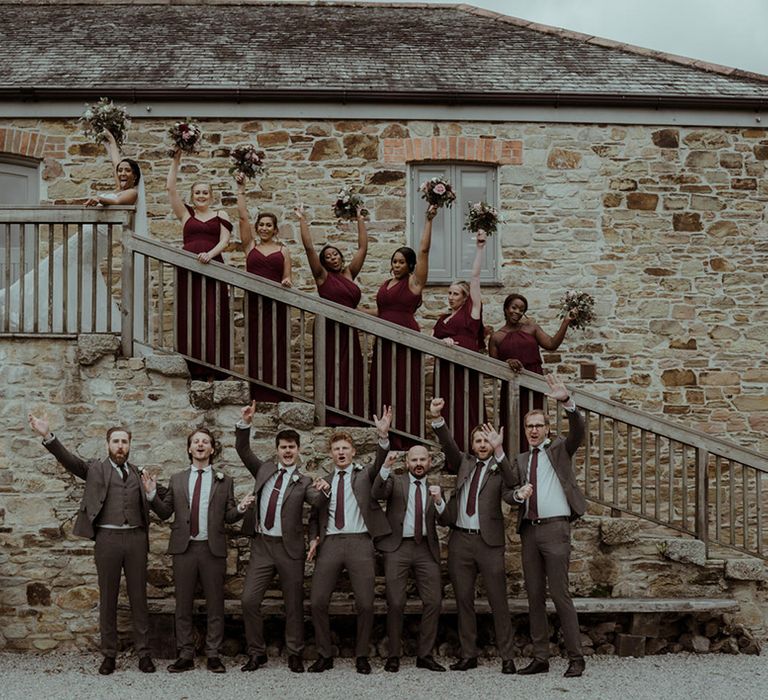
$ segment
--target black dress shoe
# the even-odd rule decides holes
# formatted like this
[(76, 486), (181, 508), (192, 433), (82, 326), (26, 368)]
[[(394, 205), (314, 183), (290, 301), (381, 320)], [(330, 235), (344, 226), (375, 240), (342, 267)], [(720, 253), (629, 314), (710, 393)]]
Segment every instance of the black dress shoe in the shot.
[(356, 658), (356, 669), (357, 673), (362, 674), (370, 674), (372, 669), (369, 662), (368, 657), (361, 656)]
[(453, 671), (466, 671), (472, 669), (476, 669), (478, 665), (477, 658), (473, 658), (463, 659), (463, 658), (458, 661), (452, 664), (448, 667)]
[(328, 657), (328, 658), (320, 656), (308, 669), (308, 672), (313, 673), (319, 673), (333, 668), (333, 658)]
[(427, 656), (423, 657), (417, 657), (416, 662), (416, 667), (436, 672), (445, 672), (446, 668), (440, 664), (436, 662), (432, 656)]
[(564, 677), (581, 677), (585, 669), (585, 662), (583, 657), (581, 658), (575, 658), (570, 661), (566, 671), (564, 674)]
[(295, 655), (288, 655), (288, 666), (290, 671), (296, 673), (303, 673), (305, 670), (303, 662), (302, 657)]
[(116, 666), (116, 659), (112, 657), (105, 656), (97, 672), (101, 675), (108, 675), (112, 674), (115, 670)]
[(267, 655), (253, 655), (248, 657), (248, 661), (241, 667), (241, 671), (246, 672), (254, 671), (267, 663), (268, 659)]
[(399, 672), (400, 666), (400, 658), (395, 656), (391, 656), (387, 658), (383, 669), (387, 672)]
[(534, 659), (526, 666), (516, 672), (519, 675), (528, 675), (546, 673), (549, 671), (549, 662), (546, 660)]
[(156, 667), (152, 659), (148, 656), (140, 657), (138, 666), (141, 672), (146, 673), (156, 673)]
[(504, 674), (515, 674), (516, 670), (514, 662), (512, 659), (506, 659), (502, 661), (502, 667), (501, 672)]
[(207, 669), (214, 673), (226, 673), (226, 668), (222, 662), (219, 657), (209, 657), (207, 660)]
[(182, 658), (178, 658), (175, 662), (167, 667), (168, 672), (173, 673), (179, 673), (191, 670), (195, 667), (193, 659)]

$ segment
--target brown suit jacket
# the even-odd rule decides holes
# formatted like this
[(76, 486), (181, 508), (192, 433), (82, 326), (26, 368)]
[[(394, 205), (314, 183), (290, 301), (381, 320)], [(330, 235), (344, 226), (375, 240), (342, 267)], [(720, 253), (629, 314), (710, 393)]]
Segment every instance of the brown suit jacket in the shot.
[[(320, 503), (325, 497), (318, 491), (311, 487), (313, 480), (296, 469), (285, 491), (281, 507), (280, 520), (284, 547), (289, 556), (294, 559), (303, 559), (305, 551), (305, 543), (303, 519), (303, 506), (305, 502), (312, 506)], [(242, 534), (252, 537), (256, 532), (257, 518), (261, 491), (265, 484), (277, 471), (279, 467), (275, 461), (261, 461), (250, 448), (250, 429), (236, 428), (236, 450), (243, 463), (255, 479), (253, 492), (257, 499), (255, 504), (246, 511), (241, 530)]]
[[(387, 502), (386, 515), (392, 532), (377, 541), (376, 546), (381, 552), (392, 552), (398, 549), (402, 543), (403, 531), (403, 524), (406, 513), (410, 484), (410, 473), (398, 475), (391, 473), (387, 479), (383, 480), (379, 473), (374, 481), (371, 493), (372, 497), (378, 500)], [(437, 512), (433, 500), (429, 494), (425, 479), (424, 495), (426, 508), (425, 517), (427, 540), (430, 552), (437, 563), (440, 563), (440, 548), (436, 526), (436, 520)]]
[[(352, 489), (354, 493), (369, 535), (374, 539), (390, 534), (391, 528), (383, 510), (378, 502), (371, 494), (372, 486), (381, 466), (386, 459), (388, 451), (377, 445), (375, 464), (365, 467), (355, 464), (347, 468), (351, 473)], [(329, 498), (323, 494), (317, 505), (313, 507), (309, 525), (310, 540), (320, 536), (320, 544), (325, 540), (328, 520)]]
[[(486, 469), (484, 477), (479, 486), (479, 504), (480, 534), (484, 542), (490, 546), (503, 546), (505, 542), (505, 530), (501, 504), (502, 500), (509, 504), (514, 504), (514, 490), (519, 484), (506, 454), (501, 463), (492, 458), (491, 468)], [(459, 495), (461, 488), (470, 488), (469, 479), (478, 461), (474, 455), (460, 452), (445, 423), (434, 430), (446, 457), (444, 468), (446, 472), (457, 475), (455, 491), (442, 514), (438, 516), (438, 522), (442, 525), (455, 525), (458, 517)]]
[[(159, 488), (155, 497), (150, 503), (150, 507), (160, 517), (165, 520), (175, 513), (167, 554), (182, 554), (187, 550), (190, 540), (189, 468), (172, 475), (167, 489), (163, 491)], [(214, 469), (213, 473), (208, 506), (208, 544), (212, 555), (218, 557), (227, 557), (227, 548), (225, 523), (234, 523), (243, 517), (238, 511), (234, 496), (233, 479)], [(218, 473), (223, 475), (222, 479), (217, 478)]]
[[(571, 511), (571, 519), (575, 520), (583, 515), (586, 509), (586, 499), (576, 483), (575, 474), (572, 465), (572, 457), (583, 441), (585, 432), (584, 421), (578, 409), (571, 412), (565, 411), (570, 425), (567, 437), (558, 436), (550, 444), (545, 451), (557, 475), (566, 497)], [(527, 480), (527, 473), (530, 450), (517, 455), (515, 462), (518, 483), (523, 485)], [(519, 505), (517, 524), (517, 530), (519, 534), (527, 504), (523, 503)]]
[[(86, 461), (68, 451), (57, 438), (44, 446), (69, 472), (85, 481), (85, 488), (83, 496), (73, 529), (75, 535), (95, 540), (95, 530), (94, 523), (100, 513), (107, 496), (111, 476), (113, 468), (108, 457), (102, 460), (92, 460)], [(142, 486), (140, 490), (142, 497), (142, 520), (146, 531), (149, 521), (149, 506)], [(141, 484), (139, 471), (135, 465), (126, 463), (131, 473)]]

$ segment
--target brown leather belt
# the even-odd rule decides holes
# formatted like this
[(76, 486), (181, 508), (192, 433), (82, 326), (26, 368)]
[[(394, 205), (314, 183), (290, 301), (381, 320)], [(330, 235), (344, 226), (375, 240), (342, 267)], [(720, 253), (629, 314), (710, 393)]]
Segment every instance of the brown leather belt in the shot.
[(522, 523), (528, 523), (528, 524), (537, 526), (554, 522), (565, 521), (570, 522), (570, 517), (566, 516), (552, 516), (554, 517), (541, 518), (530, 520), (532, 519), (524, 519)]

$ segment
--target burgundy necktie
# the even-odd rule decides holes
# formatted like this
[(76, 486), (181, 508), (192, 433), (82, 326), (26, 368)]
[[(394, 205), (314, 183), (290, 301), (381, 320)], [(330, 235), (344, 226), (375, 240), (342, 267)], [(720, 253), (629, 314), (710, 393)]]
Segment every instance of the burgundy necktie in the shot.
[(538, 519), (537, 490), (537, 473), (539, 449), (538, 447), (534, 447), (532, 453), (530, 467), (529, 483), (533, 486), (533, 492), (529, 499), (527, 519), (534, 520)]
[(472, 479), (466, 508), (466, 512), (468, 516), (473, 516), (476, 512), (476, 505), (480, 476), (484, 465), (484, 461), (478, 461), (476, 465), (475, 471)]
[(421, 481), (417, 479), (415, 482), (416, 489), (415, 494), (415, 510), (414, 539), (416, 544), (420, 544), (423, 536), (423, 507), (421, 487)]
[(198, 468), (197, 473), (197, 478), (194, 487), (191, 504), (190, 523), (190, 537), (196, 537), (199, 533), (199, 518), (200, 500), (203, 470)]
[(338, 474), (335, 514), (335, 528), (342, 531), (345, 525), (344, 500), (344, 483), (343, 478), (345, 475), (345, 471), (339, 471)]
[(266, 516), (264, 522), (264, 527), (266, 530), (270, 530), (274, 527), (277, 504), (283, 483), (283, 479), (286, 469), (280, 468), (278, 473), (278, 477), (276, 480), (272, 490), (268, 504)]

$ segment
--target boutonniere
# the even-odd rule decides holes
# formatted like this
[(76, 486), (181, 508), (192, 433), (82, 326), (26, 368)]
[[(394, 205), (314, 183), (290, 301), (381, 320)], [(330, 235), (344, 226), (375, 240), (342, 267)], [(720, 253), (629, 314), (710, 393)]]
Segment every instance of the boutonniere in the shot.
[(541, 445), (542, 446), (540, 447), (545, 449), (549, 447), (552, 441), (550, 438), (546, 438)]
[(218, 481), (223, 481), (225, 477), (225, 476), (222, 472), (218, 471), (216, 471), (215, 474), (215, 479)]
[(356, 471), (361, 471), (363, 470), (363, 466), (359, 464), (354, 464), (353, 466), (353, 470)]
[(495, 462), (489, 466), (489, 471), (492, 473), (494, 473), (498, 471), (498, 464), (499, 463)]
[(143, 476), (146, 470), (146, 468), (144, 467), (136, 467), (138, 473), (140, 477)]
[(294, 472), (291, 478), (291, 482), (294, 483), (298, 482), (300, 478), (299, 474), (295, 472)]

